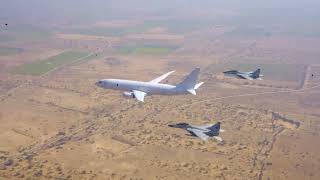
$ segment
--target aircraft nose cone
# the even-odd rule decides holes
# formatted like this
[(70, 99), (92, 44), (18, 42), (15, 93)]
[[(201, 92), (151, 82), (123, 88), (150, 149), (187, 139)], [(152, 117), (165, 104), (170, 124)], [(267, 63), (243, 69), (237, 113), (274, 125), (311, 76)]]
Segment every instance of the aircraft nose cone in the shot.
[(96, 86), (101, 87), (102, 83), (102, 81), (99, 81), (95, 83)]

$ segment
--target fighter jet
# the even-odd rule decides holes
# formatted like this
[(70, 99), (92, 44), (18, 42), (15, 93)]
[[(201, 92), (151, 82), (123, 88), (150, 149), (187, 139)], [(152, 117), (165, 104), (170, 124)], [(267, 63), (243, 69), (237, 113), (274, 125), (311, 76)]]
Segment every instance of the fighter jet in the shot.
[(241, 79), (245, 79), (252, 80), (256, 79), (263, 80), (260, 78), (264, 76), (259, 72), (262, 70), (258, 69), (256, 71), (252, 72), (242, 72), (235, 70), (234, 70), (223, 72), (225, 75), (230, 76), (236, 77)]
[(215, 139), (219, 141), (222, 141), (222, 138), (218, 136), (220, 132), (224, 132), (224, 130), (220, 129), (220, 122), (215, 123), (217, 124), (210, 124), (202, 126), (191, 125), (187, 123), (180, 123), (173, 125), (169, 125), (169, 127), (180, 128), (185, 130), (189, 132), (191, 135), (192, 136), (198, 137), (204, 141), (207, 141), (209, 137), (213, 137)]
[(172, 95), (189, 94), (196, 95), (196, 91), (204, 82), (197, 83), (199, 72), (200, 74), (200, 68), (195, 68), (182, 82), (175, 86), (167, 84), (161, 84), (160, 82), (174, 72), (174, 71), (169, 72), (159, 77), (148, 82), (136, 81), (117, 79), (103, 79), (97, 82), (96, 85), (102, 88), (107, 89), (121, 90), (126, 91), (122, 94), (128, 98), (135, 98), (139, 101), (144, 102), (144, 97), (147, 95)]

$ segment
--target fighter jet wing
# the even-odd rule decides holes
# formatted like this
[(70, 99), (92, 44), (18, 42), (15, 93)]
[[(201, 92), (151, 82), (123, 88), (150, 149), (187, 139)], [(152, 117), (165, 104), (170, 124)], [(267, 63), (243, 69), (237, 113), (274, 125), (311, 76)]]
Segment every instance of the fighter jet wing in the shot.
[(202, 139), (203, 141), (207, 141), (209, 137), (208, 135), (207, 137), (207, 135), (203, 133), (204, 132), (196, 129), (188, 128), (187, 130), (193, 133), (198, 137)]
[(252, 80), (254, 79), (249, 76), (250, 75), (244, 74), (237, 74), (237, 76), (244, 79)]
[(197, 126), (195, 127), (202, 129), (206, 129), (216, 124), (206, 124), (208, 125)]
[(144, 98), (146, 94), (146, 93), (141, 91), (135, 90), (133, 90), (134, 95), (137, 100), (143, 102), (144, 102)]
[(150, 81), (148, 82), (154, 83), (158, 83), (169, 76), (169, 75), (173, 73), (175, 71), (170, 71), (172, 72), (169, 72), (161, 76), (157, 77), (157, 78)]

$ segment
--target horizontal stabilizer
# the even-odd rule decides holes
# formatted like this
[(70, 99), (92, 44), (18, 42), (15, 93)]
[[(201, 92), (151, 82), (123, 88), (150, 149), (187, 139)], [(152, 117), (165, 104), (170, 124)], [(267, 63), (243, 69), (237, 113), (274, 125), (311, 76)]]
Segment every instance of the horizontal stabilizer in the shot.
[(204, 82), (199, 82), (201, 83), (196, 84), (194, 88), (195, 90), (199, 88)]
[(196, 93), (195, 89), (190, 89), (186, 90), (191, 94), (194, 95), (196, 95)]
[(222, 140), (222, 138), (218, 136), (214, 136), (213, 138), (216, 139), (216, 140), (221, 142)]

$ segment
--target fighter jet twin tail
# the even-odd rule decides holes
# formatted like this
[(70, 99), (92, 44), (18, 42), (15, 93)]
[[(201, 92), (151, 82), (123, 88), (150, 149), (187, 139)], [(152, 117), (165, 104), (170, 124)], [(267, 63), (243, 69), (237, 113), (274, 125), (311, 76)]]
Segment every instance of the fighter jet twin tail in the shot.
[(124, 90), (123, 96), (131, 98), (135, 98), (139, 101), (143, 102), (146, 95), (170, 95), (191, 94), (196, 95), (196, 91), (204, 82), (197, 83), (198, 77), (200, 72), (200, 68), (195, 68), (181, 83), (175, 86), (167, 84), (161, 84), (160, 82), (174, 72), (174, 71), (169, 72), (159, 77), (148, 82), (136, 81), (116, 79), (104, 79), (97, 82), (96, 85), (102, 88), (107, 89)]

